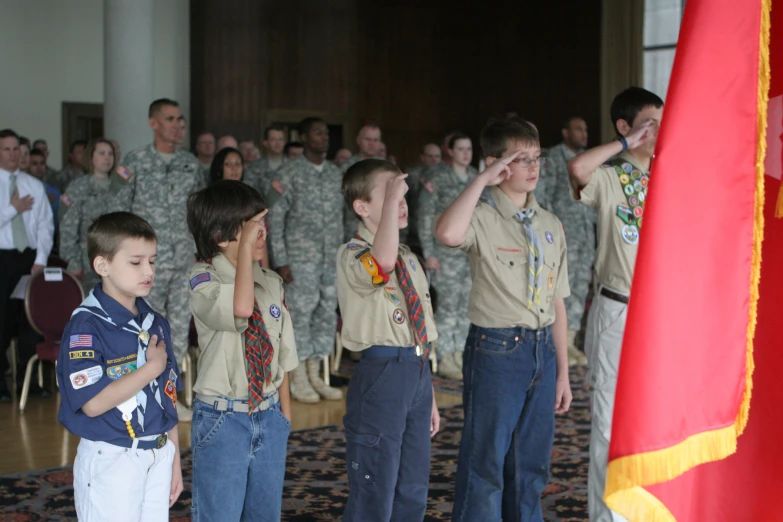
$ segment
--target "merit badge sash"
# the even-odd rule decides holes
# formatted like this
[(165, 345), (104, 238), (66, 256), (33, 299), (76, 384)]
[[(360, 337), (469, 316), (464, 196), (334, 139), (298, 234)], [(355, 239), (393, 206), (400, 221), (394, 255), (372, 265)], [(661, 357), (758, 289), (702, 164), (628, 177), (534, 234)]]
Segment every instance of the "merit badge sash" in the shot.
[(635, 167), (629, 162), (621, 158), (612, 158), (603, 166), (614, 170), (620, 181), (628, 206), (618, 205), (617, 215), (625, 224), (622, 229), (621, 234), (624, 241), (633, 245), (638, 244), (644, 211), (644, 206), (650, 177)]

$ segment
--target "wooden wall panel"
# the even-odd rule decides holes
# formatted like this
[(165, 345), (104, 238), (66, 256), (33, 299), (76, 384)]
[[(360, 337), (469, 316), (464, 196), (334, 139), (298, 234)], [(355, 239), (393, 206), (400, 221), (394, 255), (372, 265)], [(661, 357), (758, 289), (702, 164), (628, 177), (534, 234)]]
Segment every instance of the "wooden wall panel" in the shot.
[(389, 149), (407, 166), (416, 160), (421, 145), (427, 141), (439, 141), (446, 131), (459, 128), (476, 138), (489, 117), (501, 115), (506, 108), (515, 107), (540, 127), (544, 146), (558, 142), (560, 122), (571, 115), (582, 114), (599, 136), (600, 0), (571, 1), (566, 11), (561, 2), (447, 2), (435, 0), (393, 0), (370, 2), (355, 0), (302, 0), (283, 2), (268, 0), (192, 0), (192, 138), (202, 129), (258, 140), (270, 111), (313, 111), (345, 125), (345, 142), (352, 147), (359, 122), (372, 119), (381, 125)]

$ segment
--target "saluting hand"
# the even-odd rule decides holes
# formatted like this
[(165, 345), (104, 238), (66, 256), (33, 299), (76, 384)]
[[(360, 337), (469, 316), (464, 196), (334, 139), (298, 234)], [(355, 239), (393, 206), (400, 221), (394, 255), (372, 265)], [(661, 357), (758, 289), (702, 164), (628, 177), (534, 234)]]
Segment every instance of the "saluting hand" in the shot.
[(267, 214), (268, 210), (267, 208), (244, 223), (240, 239), (240, 247), (245, 246), (254, 249), (258, 246), (263, 246), (266, 242), (266, 228), (263, 217)]
[(509, 165), (514, 159), (522, 153), (523, 149), (519, 149), (511, 154), (505, 156), (494, 161), (479, 175), (485, 178), (487, 187), (497, 185), (508, 179), (513, 175)]
[(625, 136), (629, 149), (633, 149), (638, 147), (646, 142), (653, 137), (657, 129), (657, 125), (654, 119), (648, 119), (641, 123), (631, 130), (627, 136)]
[(385, 200), (394, 203), (398, 203), (403, 199), (409, 188), (405, 180), (408, 176), (408, 174), (400, 174), (388, 180), (385, 195)]

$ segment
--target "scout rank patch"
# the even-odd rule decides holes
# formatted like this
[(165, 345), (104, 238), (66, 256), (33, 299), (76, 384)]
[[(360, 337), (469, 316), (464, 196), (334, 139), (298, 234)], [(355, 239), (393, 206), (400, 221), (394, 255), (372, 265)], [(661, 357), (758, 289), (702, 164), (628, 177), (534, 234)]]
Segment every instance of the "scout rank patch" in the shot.
[(367, 271), (370, 275), (374, 286), (382, 286), (387, 283), (389, 279), (389, 275), (383, 272), (372, 255), (369, 248), (365, 248), (354, 256), (356, 259), (360, 260)]
[(394, 322), (398, 324), (402, 324), (405, 322), (405, 318), (403, 312), (399, 309), (395, 309), (392, 315)]

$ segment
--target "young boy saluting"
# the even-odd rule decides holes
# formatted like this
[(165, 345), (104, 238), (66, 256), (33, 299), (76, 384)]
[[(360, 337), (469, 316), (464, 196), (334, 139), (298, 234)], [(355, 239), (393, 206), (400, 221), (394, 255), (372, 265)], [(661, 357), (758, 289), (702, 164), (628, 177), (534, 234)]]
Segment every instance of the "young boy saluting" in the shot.
[(102, 215), (88, 228), (87, 241), (90, 262), (101, 280), (74, 312), (63, 334), (57, 369), (57, 376), (62, 396), (58, 419), (70, 432), (81, 437), (74, 465), (74, 489), (77, 518), (82, 521), (164, 521), (169, 519), (168, 511), (182, 491), (176, 408), (177, 390), (181, 390), (180, 375), (172, 349), (169, 323), (149, 306), (144, 298), (149, 294), (154, 280), (157, 243), (155, 232), (145, 220), (131, 213), (118, 212)]
[(343, 319), (342, 342), (347, 349), (361, 353), (361, 360), (349, 386), (344, 420), (346, 441), (346, 457), (350, 491), (343, 519), (347, 522), (422, 521), (426, 509), (430, 466), (430, 439), (438, 430), (440, 421), (434, 396), (427, 355), (430, 343), (437, 338), (427, 280), (423, 268), (409, 248), (399, 243), (399, 230), (407, 226), (406, 178), (394, 164), (384, 160), (369, 159), (356, 163), (345, 172), (342, 184), (345, 201), (360, 220), (357, 238), (340, 247), (337, 254), (337, 277), (339, 305)]
[(530, 123), (516, 119), (490, 121), (482, 133), (481, 143), (488, 168), (476, 177), (440, 217), (435, 228), (437, 239), (446, 246), (460, 249), (468, 253), (473, 281), (468, 312), (471, 324), (464, 354), (464, 381), (463, 404), (465, 419), (460, 451), (452, 521), (502, 520), (506, 522), (542, 520), (540, 497), (549, 480), (549, 466), (554, 434), (554, 413), (567, 412), (571, 399), (566, 349), (567, 326), (564, 299), (569, 293), (564, 232), (558, 218), (538, 206), (533, 194), (538, 178), (541, 159), (538, 133)]
[(189, 228), (195, 239), (200, 262), (195, 264), (190, 273), (190, 304), (198, 333), (201, 355), (199, 360), (191, 439), (193, 451), (193, 479), (192, 520), (199, 521), (280, 520), (287, 442), (291, 427), (291, 418), (288, 373), (299, 365), (291, 319), (286, 307), (282, 279), (276, 274), (259, 266), (266, 243), (266, 230), (262, 219), (267, 211), (257, 190), (239, 181), (222, 180), (190, 196), (187, 211)]

